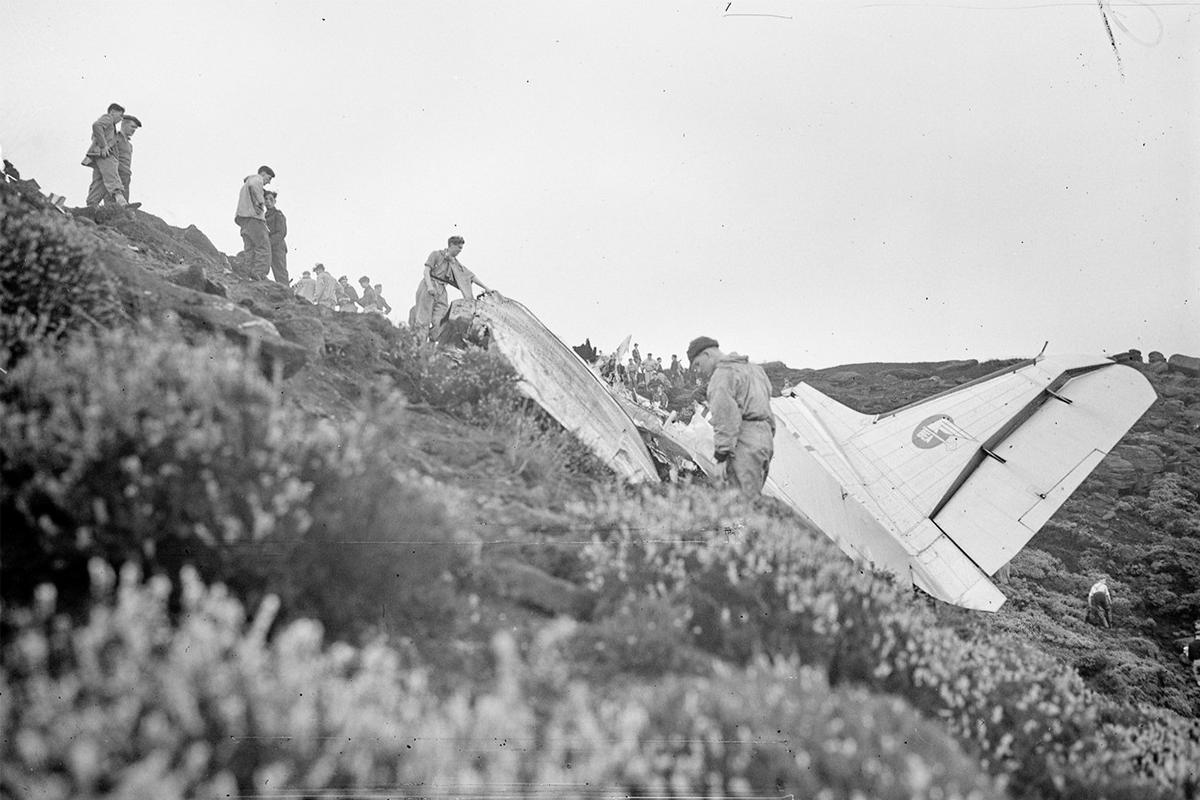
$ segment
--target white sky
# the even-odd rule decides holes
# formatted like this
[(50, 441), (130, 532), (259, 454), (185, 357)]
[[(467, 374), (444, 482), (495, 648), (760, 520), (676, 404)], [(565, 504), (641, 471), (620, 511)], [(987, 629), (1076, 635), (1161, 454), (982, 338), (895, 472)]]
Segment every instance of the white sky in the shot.
[(226, 253), (242, 247), (232, 219), (242, 178), (264, 163), (274, 167), (280, 207), (288, 216), (291, 273), (323, 260), (334, 274), (383, 282), (395, 319), (405, 319), (426, 256), (454, 233), (467, 239), (462, 259), (485, 283), (524, 303), (564, 340), (611, 349), (629, 332), (645, 353), (682, 355), (690, 338), (705, 333), (753, 359), (813, 368), (853, 362), (1030, 356), (1048, 339), (1050, 352), (1111, 353), (1131, 348), (1200, 354), (1200, 4), (1108, 4), (1121, 69), (1096, 0), (972, 0), (865, 2), (738, 0), (731, 2), (196, 3), (0, 1), (0, 146), (26, 177), (82, 206), (91, 171), (80, 166), (93, 120), (118, 101), (146, 125), (136, 136), (132, 198), (176, 226), (195, 223)]

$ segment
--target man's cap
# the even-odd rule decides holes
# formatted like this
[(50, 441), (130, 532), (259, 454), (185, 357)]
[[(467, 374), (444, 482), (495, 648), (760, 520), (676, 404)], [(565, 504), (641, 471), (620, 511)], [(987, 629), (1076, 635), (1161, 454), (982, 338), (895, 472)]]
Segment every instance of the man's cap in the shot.
[(264, 196), (268, 196), (277, 197), (278, 192), (273, 189), (268, 188), (264, 190)]
[(369, 276), (360, 276), (359, 283), (365, 283), (369, 284), (370, 282)]
[(686, 355), (689, 362), (693, 361), (700, 353), (709, 348), (714, 347), (719, 347), (718, 341), (708, 336), (701, 336), (692, 340), (689, 344)]
[(309, 276), (311, 274), (309, 270), (304, 270), (302, 274), (305, 276)]
[(132, 115), (127, 114), (122, 118), (126, 122), (131, 122), (140, 128), (142, 125), (140, 119)]
[(325, 271), (325, 266), (321, 263), (319, 262), (315, 264), (314, 269), (320, 271)]
[(344, 275), (339, 277), (339, 282), (346, 281), (348, 281), (348, 276)]
[(274, 171), (269, 166), (263, 165), (258, 168), (257, 173), (267, 173), (270, 177), (275, 178), (276, 176)]

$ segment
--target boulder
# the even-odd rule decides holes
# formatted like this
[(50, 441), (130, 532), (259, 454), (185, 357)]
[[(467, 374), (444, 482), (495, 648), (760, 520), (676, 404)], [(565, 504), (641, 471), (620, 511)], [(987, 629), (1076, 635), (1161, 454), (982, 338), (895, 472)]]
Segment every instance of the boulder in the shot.
[(842, 384), (858, 381), (863, 377), (860, 373), (852, 371), (843, 371), (832, 374), (828, 379), (831, 383)]
[(1192, 377), (1200, 376), (1200, 358), (1179, 354), (1174, 354), (1167, 360), (1171, 371)]
[(908, 368), (893, 368), (883, 374), (890, 375), (903, 380), (919, 380), (926, 377), (926, 373), (916, 369)]
[(1147, 359), (1149, 364), (1154, 364), (1167, 361), (1165, 357), (1160, 351), (1151, 351), (1148, 355)]
[(186, 229), (182, 231), (182, 238), (198, 250), (218, 260), (226, 257), (219, 251), (207, 236), (198, 228), (193, 224)]
[(1119, 444), (1111, 451), (1131, 466), (1134, 471), (1134, 480), (1132, 488), (1140, 490), (1147, 488), (1155, 476), (1163, 470), (1164, 460), (1158, 449), (1152, 446), (1128, 444)]
[(314, 357), (319, 357), (324, 354), (326, 345), (325, 326), (321, 321), (313, 317), (295, 317), (276, 320), (275, 324), (280, 336), (287, 340), (303, 347)]
[(1108, 492), (1115, 495), (1133, 488), (1137, 483), (1138, 475), (1134, 465), (1114, 452), (1106, 456), (1097, 467), (1090, 477), (1104, 486)]
[(1141, 351), (1136, 349), (1131, 349), (1128, 351), (1129, 359), (1130, 361), (1136, 363), (1142, 363), (1143, 360)]
[(176, 285), (206, 293), (209, 282), (202, 266), (193, 264), (185, 268), (175, 270), (166, 276), (167, 280)]
[(585, 589), (565, 580), (554, 577), (535, 567), (509, 558), (505, 558), (488, 565), (488, 575), (501, 596), (521, 604), (550, 614), (584, 618), (590, 615), (595, 604), (595, 597)]

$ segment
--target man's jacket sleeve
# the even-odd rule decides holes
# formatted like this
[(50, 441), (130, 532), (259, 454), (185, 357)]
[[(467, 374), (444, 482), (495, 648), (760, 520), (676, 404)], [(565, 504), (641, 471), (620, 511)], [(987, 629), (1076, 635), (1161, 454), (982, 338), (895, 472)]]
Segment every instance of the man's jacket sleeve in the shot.
[(108, 127), (112, 126), (115, 132), (115, 127), (111, 115), (106, 114), (101, 116), (93, 123), (92, 130), (92, 138), (97, 151), (107, 148), (112, 148), (114, 144), (105, 134)]
[(707, 395), (714, 431), (714, 452), (719, 453), (732, 453), (737, 443), (742, 419), (742, 413), (735, 399), (735, 384), (737, 379), (732, 370), (717, 369), (713, 374), (708, 384)]
[(261, 182), (253, 181), (249, 184), (251, 202), (256, 211), (263, 212), (265, 209), (265, 203), (264, 188)]

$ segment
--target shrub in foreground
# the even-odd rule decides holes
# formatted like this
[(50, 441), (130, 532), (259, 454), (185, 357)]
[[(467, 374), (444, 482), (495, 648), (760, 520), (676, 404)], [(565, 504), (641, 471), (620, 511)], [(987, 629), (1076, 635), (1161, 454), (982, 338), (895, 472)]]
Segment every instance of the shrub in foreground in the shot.
[(96, 240), (60, 213), (37, 206), (6, 184), (0, 184), (0, 367), (8, 368), (40, 342), (57, 340), (73, 329), (108, 325), (120, 316), (121, 310), (116, 284), (95, 257)]
[(709, 679), (676, 678), (659, 685), (640, 684), (599, 692), (569, 679), (558, 648), (567, 630), (554, 625), (542, 633), (525, 661), (505, 635), (496, 640), (496, 682), (436, 696), (424, 669), (402, 666), (397, 653), (378, 641), (361, 648), (323, 644), (320, 625), (297, 619), (268, 637), (277, 600), (268, 598), (251, 621), (221, 587), (207, 588), (190, 568), (182, 573), (182, 613), (173, 624), (166, 608), (171, 585), (161, 576), (143, 585), (132, 567), (123, 571), (119, 586), (109, 568), (95, 560), (91, 566), (95, 602), (85, 625), (53, 614), (53, 591), (44, 586), (34, 610), (4, 608), (15, 630), (3, 652), (0, 698), (4, 764), (0, 793), (21, 800), (85, 797), (222, 798), (228, 796), (376, 796), (381, 786), (411, 792), (511, 793), (514, 786), (554, 786), (557, 797), (594, 797), (598, 790), (621, 796), (794, 796), (840, 798), (989, 798), (998, 794), (951, 740), (899, 700), (871, 698), (857, 691), (831, 690), (818, 673), (789, 664), (734, 671)]
[(939, 719), (997, 776), (1005, 776), (1018, 797), (1095, 796), (1184, 796), (1191, 779), (1179, 764), (1200, 762), (1200, 742), (1183, 719), (1169, 714), (1155, 718), (1186, 755), (1167, 764), (1155, 759), (1129, 725), (1108, 723), (1101, 717), (1102, 699), (1069, 667), (1017, 640), (999, 637), (966, 642), (938, 625), (930, 612), (913, 602), (911, 589), (857, 568), (816, 532), (730, 495), (715, 497), (689, 490), (642, 493), (637, 502), (603, 499), (576, 511), (595, 525), (595, 542), (585, 551), (592, 585), (602, 596), (601, 608), (612, 614), (650, 600), (686, 610), (685, 628), (692, 644), (736, 663), (746, 663), (756, 652), (793, 657), (825, 671), (835, 685), (851, 683), (904, 697), (928, 717)]
[(240, 595), (253, 598), (271, 590), (283, 596), (288, 611), (315, 614), (340, 636), (379, 624), (406, 634), (445, 629), (453, 609), (447, 581), (466, 558), (451, 491), (395, 469), (387, 456), (403, 407), (384, 407), (342, 423), (316, 422), (279, 402), (278, 393), (239, 349), (218, 342), (194, 347), (160, 330), (155, 338), (129, 331), (73, 341), (61, 355), (45, 349), (30, 356), (11, 374), (0, 392), (0, 509), (5, 521), (0, 568), (5, 598), (27, 598), (35, 582), (53, 579), (64, 592), (84, 584), (79, 578), (88, 557), (143, 563), (147, 571), (174, 574), (183, 564), (194, 564), (208, 580), (224, 580)]

